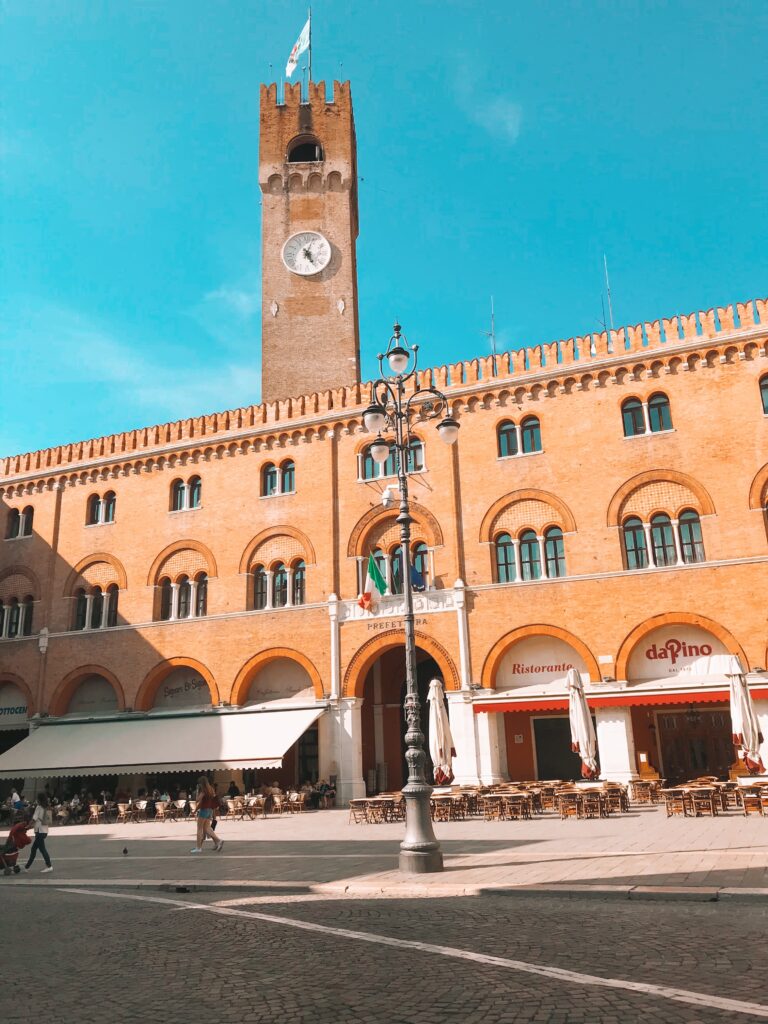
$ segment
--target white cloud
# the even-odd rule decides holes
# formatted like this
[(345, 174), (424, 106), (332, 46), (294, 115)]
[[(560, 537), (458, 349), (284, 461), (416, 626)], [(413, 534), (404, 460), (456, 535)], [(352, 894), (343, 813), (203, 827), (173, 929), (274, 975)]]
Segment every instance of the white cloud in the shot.
[(502, 98), (498, 98), (489, 102), (479, 103), (468, 108), (469, 115), (474, 122), (496, 137), (500, 135), (512, 143), (516, 142), (521, 131), (523, 113), (521, 105), (513, 101)]
[(235, 313), (243, 319), (249, 319), (260, 309), (261, 291), (230, 287), (222, 287), (208, 293), (204, 297), (204, 301), (223, 305), (228, 310)]

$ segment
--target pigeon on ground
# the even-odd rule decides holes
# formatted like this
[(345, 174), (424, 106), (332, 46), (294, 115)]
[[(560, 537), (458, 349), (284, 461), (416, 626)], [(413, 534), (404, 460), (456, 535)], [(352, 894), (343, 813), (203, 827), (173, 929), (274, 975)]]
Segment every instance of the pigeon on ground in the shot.
[(127, 855), (128, 853), (127, 847), (124, 847), (122, 853), (124, 854), (122, 855)]

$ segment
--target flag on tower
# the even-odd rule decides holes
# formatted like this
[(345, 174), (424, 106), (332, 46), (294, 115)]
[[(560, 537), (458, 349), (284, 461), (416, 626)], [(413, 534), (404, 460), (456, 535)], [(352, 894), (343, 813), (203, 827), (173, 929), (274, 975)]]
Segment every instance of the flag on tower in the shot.
[(298, 57), (310, 48), (311, 30), (311, 18), (308, 18), (289, 56), (286, 67), (286, 77), (291, 78), (298, 64)]
[(378, 601), (379, 597), (384, 595), (387, 590), (387, 585), (380, 571), (372, 554), (369, 557), (367, 572), (363, 593), (359, 596), (358, 601), (359, 606), (364, 610), (373, 610), (374, 604)]

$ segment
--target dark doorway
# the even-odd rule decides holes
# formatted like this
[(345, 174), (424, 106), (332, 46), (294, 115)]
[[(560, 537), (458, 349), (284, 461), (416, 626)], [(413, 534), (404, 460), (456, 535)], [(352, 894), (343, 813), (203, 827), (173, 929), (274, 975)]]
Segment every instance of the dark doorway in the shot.
[(731, 734), (730, 716), (727, 709), (714, 710), (693, 708), (684, 711), (658, 712), (658, 731), (663, 767), (663, 774), (669, 784), (676, 784), (704, 775), (711, 775), (727, 779), (730, 766), (735, 758)]
[(582, 762), (578, 754), (572, 753), (571, 744), (570, 724), (568, 717), (542, 717), (533, 719), (537, 769), (537, 778), (542, 780), (557, 779), (565, 781), (580, 779)]
[[(434, 768), (429, 752), (429, 707), (427, 700), (430, 682), (435, 678), (442, 678), (439, 667), (432, 657), (427, 657), (417, 663), (417, 682), (420, 705), (421, 730), (424, 736), (426, 758), (425, 771), (425, 776), (428, 783), (432, 784), (434, 780), (433, 774)], [(408, 767), (405, 759), (406, 745), (405, 741), (406, 721), (403, 713), (401, 735), (402, 769), (403, 786), (406, 782), (408, 777)], [(403, 678), (400, 696), (400, 703), (403, 708), (406, 694), (406, 682)]]

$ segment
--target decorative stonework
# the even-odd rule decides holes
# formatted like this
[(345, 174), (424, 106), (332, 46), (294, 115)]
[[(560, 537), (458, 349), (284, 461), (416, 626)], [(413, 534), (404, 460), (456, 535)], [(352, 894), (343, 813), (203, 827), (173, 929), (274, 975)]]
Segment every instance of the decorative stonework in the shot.
[[(385, 595), (378, 603), (374, 612), (364, 611), (359, 605), (356, 599), (338, 601), (338, 617), (340, 622), (351, 621), (373, 621), (380, 619), (396, 618), (405, 615), (405, 598), (401, 595)], [(429, 590), (422, 593), (413, 593), (414, 614), (419, 615), (457, 610), (456, 594), (451, 590)]]

